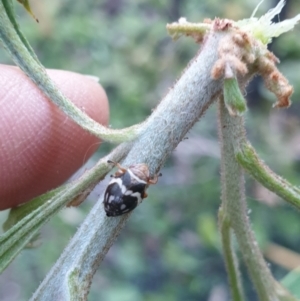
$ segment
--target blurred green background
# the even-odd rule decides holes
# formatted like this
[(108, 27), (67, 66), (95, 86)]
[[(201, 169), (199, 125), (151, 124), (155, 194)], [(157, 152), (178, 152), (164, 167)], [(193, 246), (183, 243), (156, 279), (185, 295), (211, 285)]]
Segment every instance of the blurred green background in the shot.
[[(220, 202), (219, 161), (219, 146), (217, 138), (216, 104), (194, 127), (168, 160), (158, 184), (149, 189), (149, 196), (141, 206), (137, 208), (117, 241), (110, 250), (94, 278), (88, 300), (123, 301), (152, 301), (195, 300), (226, 301), (230, 299), (217, 228), (217, 213)], [(164, 1), (94, 0), (79, 1), (69, 0), (30, 0), (32, 9), (39, 20), (39, 25), (16, 4), (17, 12), (22, 29), (46, 68), (63, 69), (99, 77), (109, 97), (111, 113), (110, 125), (115, 128), (125, 127), (144, 120), (170, 88), (199, 48), (190, 38), (172, 42), (165, 29), (166, 23), (177, 21), (182, 16), (195, 23), (205, 18), (224, 17), (236, 20), (249, 17), (259, 1), (230, 1), (168, 0)], [(255, 78), (248, 87), (247, 96), (249, 108), (246, 118), (247, 136), (261, 156), (271, 168), (295, 184), (299, 185), (300, 163), (300, 76), (300, 25), (295, 30), (275, 40), (270, 48), (281, 60), (279, 68), (294, 86), (293, 105), (289, 110), (271, 109), (275, 97), (266, 91), (259, 77)], [(21, 301), (29, 298), (51, 267), (105, 187), (105, 183), (99, 185), (84, 204), (77, 208), (65, 209), (42, 229), (42, 245), (38, 248), (23, 251), (0, 277), (0, 301)], [(270, 268), (277, 279), (282, 279), (288, 271), (300, 264), (300, 214), (246, 176), (249, 213), (256, 236), (270, 263)], [(300, 14), (300, 1), (288, 0), (280, 20)], [(251, 284), (245, 272), (245, 267), (241, 263), (247, 295), (251, 301), (257, 300)], [(88, 166), (112, 149), (112, 145), (103, 142), (101, 148), (89, 162)], [(277, 1), (265, 0), (258, 12), (259, 16), (276, 5)], [(0, 57), (2, 63), (12, 64), (7, 54), (1, 48)], [(0, 223), (5, 220), (7, 212), (0, 212)], [(282, 255), (277, 255), (277, 250), (282, 250)]]

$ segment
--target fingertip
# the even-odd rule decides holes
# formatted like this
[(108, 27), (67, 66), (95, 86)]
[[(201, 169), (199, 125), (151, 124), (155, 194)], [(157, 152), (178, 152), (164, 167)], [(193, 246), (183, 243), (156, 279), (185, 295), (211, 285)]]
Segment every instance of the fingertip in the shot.
[[(12, 207), (27, 201), (49, 190), (58, 186), (68, 179), (90, 156), (98, 148), (100, 140), (85, 131), (62, 112), (41, 93), (38, 89), (18, 68), (6, 66), (0, 66), (0, 85), (5, 88), (0, 90), (0, 104), (2, 113), (0, 117), (0, 135), (1, 139), (0, 164), (1, 168), (0, 177), (0, 209)], [(109, 115), (109, 108), (106, 94), (102, 87), (94, 80), (87, 76), (65, 71), (49, 70), (49, 75), (57, 85), (59, 89), (78, 107), (97, 122), (107, 126)]]
[(95, 77), (88, 75), (84, 75), (68, 71), (56, 70), (47, 70), (49, 75), (59, 88), (71, 101), (84, 112), (88, 114), (91, 118), (100, 123), (104, 125), (107, 125), (109, 118), (109, 108), (107, 96), (105, 91), (101, 85), (98, 82)]

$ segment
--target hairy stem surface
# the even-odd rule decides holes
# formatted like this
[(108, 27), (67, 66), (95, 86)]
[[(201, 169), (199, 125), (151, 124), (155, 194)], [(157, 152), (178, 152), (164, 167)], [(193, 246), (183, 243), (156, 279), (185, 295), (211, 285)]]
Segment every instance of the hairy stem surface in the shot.
[[(188, 131), (205, 111), (222, 89), (221, 81), (211, 80), (210, 71), (217, 58), (217, 49), (222, 33), (215, 33), (208, 36), (200, 54), (190, 64), (182, 76), (146, 121), (146, 131), (134, 141), (131, 150), (122, 165), (127, 166), (138, 163), (148, 163), (152, 175), (156, 173), (174, 149), (185, 136)], [(131, 214), (126, 214), (119, 217), (106, 217), (102, 204), (103, 194), (59, 259), (33, 296), (31, 300), (85, 300), (93, 275), (128, 219)], [(151, 201), (150, 195), (146, 201)], [(81, 291), (80, 297), (76, 294)]]
[(261, 184), (271, 191), (275, 193), (280, 197), (290, 204), (300, 210), (300, 189), (296, 186), (293, 185), (286, 180), (274, 173), (258, 156), (251, 144), (245, 140), (242, 140), (234, 144), (235, 150), (236, 159), (241, 166), (255, 179)]
[(136, 125), (125, 129), (115, 130), (107, 128), (96, 122), (72, 103), (72, 102), (63, 95), (48, 75), (45, 69), (39, 61), (36, 56), (32, 54), (32, 51), (30, 46), (21, 33), (12, 13), (11, 6), (7, 4), (7, 0), (0, 0), (0, 40), (12, 59), (50, 100), (56, 105), (68, 116), (84, 129), (102, 140), (118, 143), (126, 141), (133, 140), (142, 130), (142, 125)]
[(222, 206), (224, 217), (229, 219), (234, 232), (249, 273), (258, 295), (261, 301), (290, 300), (296, 300), (291, 296), (281, 287), (274, 279), (264, 259), (256, 241), (249, 220), (247, 213), (247, 207), (245, 199), (244, 184), (244, 177), (242, 169), (239, 165), (235, 158), (234, 147), (234, 141), (239, 141), (245, 139), (244, 121), (242, 117), (234, 117), (230, 116), (226, 108), (223, 100), (219, 101), (219, 117), (220, 123), (219, 128), (219, 132), (221, 143), (221, 170), (222, 192)]
[(219, 224), (221, 236), (223, 251), (224, 255), (224, 259), (226, 266), (231, 293), (233, 301), (240, 301), (245, 300), (244, 295), (239, 268), (238, 265), (238, 260), (235, 251), (233, 247), (232, 238), (232, 231), (228, 217), (224, 216), (224, 211), (220, 207), (219, 214)]

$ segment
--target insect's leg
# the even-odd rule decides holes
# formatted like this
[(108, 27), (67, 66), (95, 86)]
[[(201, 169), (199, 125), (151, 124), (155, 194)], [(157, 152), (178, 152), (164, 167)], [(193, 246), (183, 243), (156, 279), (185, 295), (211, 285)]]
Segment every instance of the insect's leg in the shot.
[(127, 170), (127, 169), (123, 167), (118, 163), (110, 160), (108, 160), (107, 163), (113, 164), (115, 166), (119, 168), (119, 170), (121, 170), (124, 174)]
[(154, 176), (153, 178), (148, 180), (148, 184), (156, 184), (158, 182), (158, 178), (163, 175), (160, 173), (159, 174)]

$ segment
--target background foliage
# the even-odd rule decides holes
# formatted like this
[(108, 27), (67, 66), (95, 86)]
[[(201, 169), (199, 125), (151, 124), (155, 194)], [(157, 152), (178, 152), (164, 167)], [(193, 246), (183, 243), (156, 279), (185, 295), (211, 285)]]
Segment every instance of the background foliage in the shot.
[[(89, 300), (124, 301), (197, 300), (224, 301), (229, 299), (226, 275), (222, 257), (217, 229), (217, 212), (220, 202), (219, 165), (219, 147), (217, 138), (216, 109), (214, 105), (178, 147), (166, 165), (158, 185), (150, 188), (149, 197), (135, 212), (117, 242), (111, 249), (95, 277)], [(40, 21), (38, 25), (16, 4), (21, 27), (41, 61), (48, 68), (65, 69), (99, 77), (110, 99), (111, 117), (110, 125), (115, 128), (121, 128), (144, 120), (177, 78), (198, 49), (192, 40), (184, 39), (174, 42), (167, 36), (165, 25), (184, 15), (189, 21), (197, 22), (209, 17), (224, 17), (236, 20), (249, 17), (258, 1), (228, 1), (214, 0), (203, 2), (195, 0), (137, 1), (121, 0), (51, 1), (31, 0), (32, 9)], [(246, 121), (249, 139), (266, 162), (278, 173), (297, 185), (300, 171), (300, 101), (300, 79), (298, 75), (300, 68), (300, 26), (293, 31), (275, 40), (270, 49), (282, 60), (279, 68), (295, 87), (292, 107), (287, 110), (271, 110), (273, 97), (267, 93), (258, 77), (248, 87), (247, 95), (249, 110)], [(55, 261), (105, 186), (105, 182), (99, 185), (86, 202), (78, 208), (65, 209), (42, 230), (42, 245), (36, 249), (23, 251), (13, 263), (0, 277), (0, 300), (27, 300)], [(277, 279), (281, 279), (288, 271), (300, 264), (300, 230), (299, 213), (247, 177), (247, 191), (250, 216), (258, 240), (270, 262), (270, 266)], [(281, 19), (300, 12), (300, 3), (296, 0), (288, 0)], [(88, 164), (92, 163), (113, 147), (105, 142)], [(278, 2), (265, 0), (260, 9), (264, 12)], [(248, 299), (256, 300), (249, 281), (246, 277)], [(0, 57), (2, 63), (12, 64), (2, 49)], [(275, 255), (279, 245), (285, 247), (283, 255)], [(0, 221), (4, 221), (8, 212), (0, 212)], [(295, 259), (291, 260), (290, 250), (296, 252)]]

